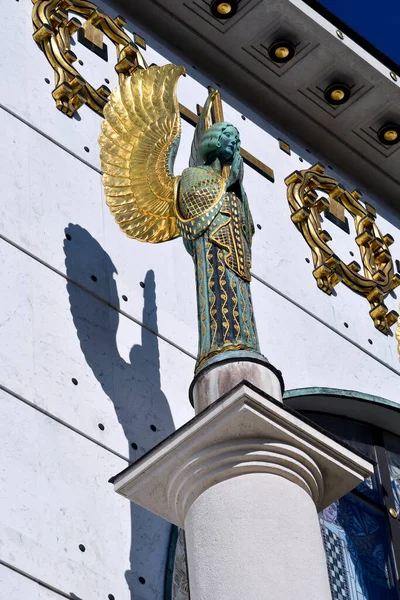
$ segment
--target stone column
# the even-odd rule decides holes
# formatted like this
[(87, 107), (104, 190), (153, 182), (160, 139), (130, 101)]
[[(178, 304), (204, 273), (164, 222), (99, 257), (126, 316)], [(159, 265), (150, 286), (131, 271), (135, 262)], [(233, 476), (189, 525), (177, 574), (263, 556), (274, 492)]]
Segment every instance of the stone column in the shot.
[(351, 490), (373, 472), (370, 464), (281, 404), (280, 374), (263, 362), (244, 360), (231, 363), (224, 361), (217, 363), (197, 377), (191, 390), (191, 396), (199, 415), (138, 461), (113, 479), (116, 491), (157, 514), (185, 529), (191, 600), (331, 600), (325, 559), (317, 512)]

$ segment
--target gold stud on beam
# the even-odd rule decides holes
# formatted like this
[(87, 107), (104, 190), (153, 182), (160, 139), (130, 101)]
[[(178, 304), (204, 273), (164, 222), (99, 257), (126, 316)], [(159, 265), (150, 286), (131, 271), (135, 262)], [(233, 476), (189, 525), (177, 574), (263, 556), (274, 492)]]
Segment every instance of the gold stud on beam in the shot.
[(351, 96), (351, 92), (350, 88), (346, 85), (341, 83), (337, 83), (329, 86), (326, 89), (324, 93), (325, 99), (329, 104), (334, 105), (341, 105), (347, 102)]
[(393, 142), (398, 138), (398, 134), (396, 130), (391, 129), (387, 131), (384, 132), (383, 136), (386, 141)]
[(400, 141), (400, 126), (393, 124), (388, 124), (381, 128), (378, 133), (378, 138), (381, 143), (388, 146), (396, 144)]
[(217, 5), (217, 12), (221, 15), (225, 15), (229, 14), (232, 10), (232, 6), (229, 3), (225, 2), (221, 2), (221, 3)]
[(270, 46), (268, 50), (269, 56), (272, 61), (276, 63), (285, 63), (290, 61), (294, 57), (295, 53), (295, 47), (293, 43), (288, 41), (277, 41)]
[(211, 12), (213, 16), (219, 19), (228, 19), (235, 15), (238, 8), (238, 0), (230, 0), (225, 2), (220, 0), (212, 0), (210, 7)]

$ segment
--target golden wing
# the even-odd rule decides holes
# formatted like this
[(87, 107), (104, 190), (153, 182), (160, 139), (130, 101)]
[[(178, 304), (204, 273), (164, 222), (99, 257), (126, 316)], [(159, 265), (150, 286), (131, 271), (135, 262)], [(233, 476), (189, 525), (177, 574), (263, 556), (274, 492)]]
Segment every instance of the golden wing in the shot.
[(106, 201), (121, 230), (129, 237), (148, 242), (156, 243), (166, 241), (180, 236), (174, 212), (174, 199), (175, 189), (178, 178), (173, 176), (173, 165), (179, 143), (181, 127), (178, 101), (176, 95), (176, 87), (179, 76), (185, 73), (185, 68), (170, 64), (161, 67), (153, 66), (145, 70), (138, 70), (130, 77), (124, 80), (117, 89), (113, 91), (111, 98), (104, 111), (105, 118), (99, 140), (101, 162)]

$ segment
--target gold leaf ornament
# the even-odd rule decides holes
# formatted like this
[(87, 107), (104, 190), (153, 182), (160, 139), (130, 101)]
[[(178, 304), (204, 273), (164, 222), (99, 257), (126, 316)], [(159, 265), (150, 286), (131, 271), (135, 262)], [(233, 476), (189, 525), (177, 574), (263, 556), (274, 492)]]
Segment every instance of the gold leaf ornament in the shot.
[(86, 21), (84, 26), (91, 26), (98, 35), (107, 37), (116, 48), (117, 63), (115, 67), (121, 81), (137, 70), (147, 68), (147, 64), (140, 51), (138, 45), (145, 47), (144, 39), (134, 33), (134, 43), (123, 27), (126, 23), (122, 17), (112, 18), (101, 10), (95, 3), (89, 0), (33, 0), (32, 20), (34, 32), (32, 37), (44, 53), (54, 71), (55, 81), (55, 88), (52, 93), (58, 109), (66, 115), (71, 118), (81, 106), (85, 104), (98, 114), (103, 116), (103, 110), (109, 96), (110, 91), (104, 84), (97, 89), (86, 80), (75, 66), (78, 58), (71, 49), (72, 36), (82, 28), (82, 24), (76, 16), (83, 17)]
[[(386, 295), (400, 285), (400, 276), (395, 272), (393, 260), (388, 247), (395, 241), (389, 234), (382, 235), (376, 223), (376, 211), (369, 203), (361, 204), (361, 193), (357, 190), (350, 192), (333, 178), (325, 174), (325, 168), (320, 162), (307, 169), (293, 172), (285, 180), (292, 221), (300, 232), (311, 249), (314, 266), (313, 274), (320, 289), (328, 295), (332, 294), (334, 287), (341, 282), (356, 293), (365, 297), (370, 303), (370, 315), (376, 328), (384, 334), (389, 335), (390, 329), (396, 322), (399, 315), (396, 311), (388, 309), (384, 302)], [(355, 260), (349, 264), (338, 257), (328, 244), (332, 239), (329, 233), (323, 229), (321, 214), (330, 207), (330, 200), (335, 201), (353, 217), (356, 234), (355, 241), (359, 249), (361, 262), (364, 269), (364, 274), (360, 274), (361, 266)], [(321, 196), (318, 192), (324, 192), (328, 197)]]
[(185, 68), (170, 64), (162, 66), (152, 66), (144, 70), (137, 70), (132, 76), (125, 79), (112, 93), (110, 100), (104, 110), (105, 119), (99, 139), (101, 164), (107, 204), (120, 228), (127, 236), (145, 242), (158, 243), (173, 239), (180, 236), (174, 210), (174, 200), (179, 179), (173, 175), (173, 165), (180, 138), (181, 126), (176, 88), (179, 77), (185, 73)]

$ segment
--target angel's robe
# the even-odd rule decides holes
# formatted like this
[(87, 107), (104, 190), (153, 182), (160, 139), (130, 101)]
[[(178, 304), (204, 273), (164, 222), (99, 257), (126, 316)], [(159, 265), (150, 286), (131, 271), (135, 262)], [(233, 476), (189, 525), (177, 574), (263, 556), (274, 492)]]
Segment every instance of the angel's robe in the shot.
[(243, 190), (238, 193), (226, 187), (226, 180), (210, 167), (200, 166), (184, 170), (180, 179), (177, 196), (176, 215), (179, 229), (187, 250), (191, 255), (195, 263), (199, 328), (199, 348), (197, 364), (197, 370), (202, 367), (207, 360), (220, 353), (230, 350), (246, 350), (259, 352), (259, 347), (250, 290), (251, 242), (254, 231), (254, 227), (246, 195)]

